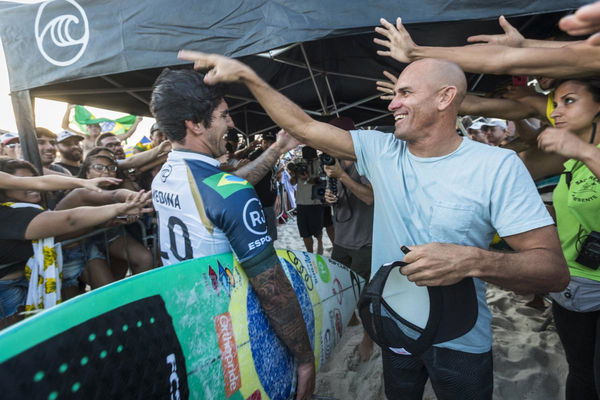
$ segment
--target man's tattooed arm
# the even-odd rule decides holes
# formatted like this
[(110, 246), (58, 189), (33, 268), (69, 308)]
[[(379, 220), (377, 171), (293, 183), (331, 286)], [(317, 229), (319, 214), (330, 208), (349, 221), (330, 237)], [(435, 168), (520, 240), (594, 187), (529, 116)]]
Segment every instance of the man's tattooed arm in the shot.
[(281, 155), (280, 149), (274, 145), (273, 145), (266, 150), (256, 159), (231, 173), (248, 181), (253, 185), (257, 184), (274, 166)]
[(301, 311), (300, 306), (292, 287), (278, 261), (277, 264), (249, 280), (257, 294), (261, 304), (267, 315), (271, 324), (278, 336), (292, 352), (300, 364), (309, 363), (314, 364), (314, 356), (310, 344), (308, 334)]
[(284, 154), (298, 146), (301, 143), (283, 130), (278, 131), (276, 142), (269, 147), (255, 160), (236, 170), (233, 174), (244, 179), (245, 179), (254, 185), (259, 182), (276, 163), (281, 155)]

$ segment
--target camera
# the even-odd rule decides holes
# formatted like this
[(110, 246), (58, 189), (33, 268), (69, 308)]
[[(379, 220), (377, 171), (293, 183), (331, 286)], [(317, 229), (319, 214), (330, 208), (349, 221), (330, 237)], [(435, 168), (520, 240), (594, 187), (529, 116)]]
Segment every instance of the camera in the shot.
[(597, 270), (600, 266), (600, 232), (592, 231), (587, 237), (583, 243), (582, 247), (575, 261), (580, 264), (591, 269)]
[[(332, 156), (323, 152), (319, 157), (321, 162), (321, 167), (328, 166), (332, 166), (336, 164), (336, 159)], [(338, 193), (337, 186), (337, 179), (332, 177), (327, 177), (326, 189), (329, 189), (331, 193), (336, 197)]]
[(289, 170), (293, 173), (297, 175), (303, 175), (308, 173), (308, 165), (305, 161), (301, 160), (297, 160), (295, 161), (289, 162), (287, 166)]

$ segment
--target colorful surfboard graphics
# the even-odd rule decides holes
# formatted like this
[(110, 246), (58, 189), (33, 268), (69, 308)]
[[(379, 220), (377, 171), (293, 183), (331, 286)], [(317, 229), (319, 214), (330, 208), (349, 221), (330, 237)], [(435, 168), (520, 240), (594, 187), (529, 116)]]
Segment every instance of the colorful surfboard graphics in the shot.
[[(150, 271), (85, 294), (29, 319), (0, 333), (0, 384), (3, 389), (3, 399), (96, 398), (170, 398), (254, 400), (289, 399), (294, 393), (295, 364), (294, 359), (272, 329), (245, 274), (230, 253), (190, 261)], [(319, 368), (330, 356), (354, 310), (363, 282), (358, 276), (340, 264), (326, 258), (305, 252), (278, 250), (281, 263), (297, 295)]]

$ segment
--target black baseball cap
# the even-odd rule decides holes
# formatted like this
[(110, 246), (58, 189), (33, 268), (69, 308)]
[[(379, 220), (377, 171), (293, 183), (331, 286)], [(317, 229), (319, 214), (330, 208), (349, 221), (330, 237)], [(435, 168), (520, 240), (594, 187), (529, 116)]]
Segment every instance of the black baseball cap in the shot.
[(466, 278), (455, 284), (446, 286), (431, 286), (424, 288), (428, 291), (429, 299), (429, 307), (425, 304), (415, 304), (414, 307), (422, 307), (424, 313), (429, 313), (425, 327), (418, 326), (398, 313), (398, 308), (394, 305), (403, 298), (393, 298), (394, 287), (400, 280), (408, 282), (404, 276), (395, 276), (395, 274), (401, 275), (400, 269), (408, 263), (397, 261), (382, 266), (373, 277), (362, 293), (358, 305), (359, 313), (364, 327), (371, 339), (382, 347), (395, 348), (403, 348), (413, 355), (418, 356), (434, 345), (458, 338), (469, 332), (475, 324), (478, 316), (478, 304), (475, 286), (472, 278)]

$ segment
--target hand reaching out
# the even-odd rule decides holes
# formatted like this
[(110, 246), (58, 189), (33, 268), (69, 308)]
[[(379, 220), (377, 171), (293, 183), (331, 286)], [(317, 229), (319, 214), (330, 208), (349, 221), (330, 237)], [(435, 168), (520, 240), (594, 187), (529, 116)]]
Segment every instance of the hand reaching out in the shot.
[(97, 192), (102, 192), (103, 189), (99, 186), (106, 185), (118, 185), (122, 180), (118, 178), (106, 177), (97, 177), (99, 178), (87, 179), (82, 179), (81, 187), (87, 189)]
[(187, 50), (181, 50), (178, 54), (178, 59), (186, 60), (194, 62), (194, 69), (199, 70), (208, 70), (204, 78), (204, 82), (208, 85), (212, 85), (224, 82), (235, 82), (240, 80), (248, 73), (252, 74), (253, 72), (248, 66), (236, 60), (217, 54), (211, 54)]
[(587, 143), (575, 135), (564, 129), (554, 128), (547, 128), (537, 138), (539, 148), (546, 152), (556, 153), (570, 159), (580, 159), (584, 156), (586, 151), (591, 145), (592, 149), (594, 146)]
[(499, 23), (504, 31), (504, 34), (488, 35), (478, 35), (467, 37), (467, 42), (474, 43), (482, 42), (488, 44), (500, 45), (512, 47), (521, 47), (525, 39), (521, 33), (508, 22), (504, 16), (499, 16)]
[(387, 48), (389, 50), (378, 50), (377, 54), (381, 56), (386, 56), (391, 57), (402, 63), (409, 63), (413, 61), (411, 54), (417, 47), (407, 31), (402, 24), (401, 18), (397, 18), (395, 26), (382, 18), (380, 21), (383, 27), (376, 27), (375, 31), (388, 39), (386, 40), (377, 38), (373, 39), (375, 43)]
[(387, 71), (383, 71), (384, 76), (390, 80), (388, 81), (377, 81), (376, 84), (377, 91), (381, 92), (380, 99), (383, 100), (392, 100), (394, 97), (394, 88), (397, 81), (397, 77), (391, 73)]
[(127, 198), (125, 202), (121, 203), (117, 203), (118, 211), (118, 215), (138, 215), (144, 213), (152, 212), (154, 210), (150, 207), (146, 207), (151, 201), (151, 192), (147, 192), (143, 190), (130, 194)]

